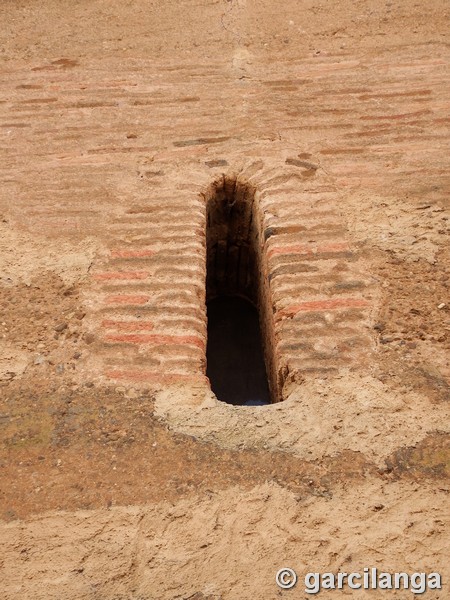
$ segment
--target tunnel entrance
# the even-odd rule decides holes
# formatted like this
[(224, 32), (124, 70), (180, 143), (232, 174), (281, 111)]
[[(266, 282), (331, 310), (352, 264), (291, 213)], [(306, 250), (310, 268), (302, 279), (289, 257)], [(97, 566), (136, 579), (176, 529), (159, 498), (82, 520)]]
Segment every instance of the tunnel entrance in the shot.
[(206, 301), (207, 306), (208, 336), (206, 356), (207, 362), (207, 374), (213, 391), (219, 400), (235, 405), (257, 406), (270, 403), (273, 399), (267, 374), (271, 357), (267, 342), (266, 314), (264, 303), (263, 285), (260, 266), (260, 235), (254, 208), (254, 190), (248, 185), (235, 180), (225, 179), (214, 186), (207, 200), (207, 229), (206, 234), (207, 252)]

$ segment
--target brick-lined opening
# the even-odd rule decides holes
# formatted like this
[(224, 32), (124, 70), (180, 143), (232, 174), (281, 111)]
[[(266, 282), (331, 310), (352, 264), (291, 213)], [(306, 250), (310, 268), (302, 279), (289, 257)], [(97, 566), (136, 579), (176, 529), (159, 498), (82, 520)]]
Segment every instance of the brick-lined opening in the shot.
[(245, 405), (257, 405), (279, 400), (273, 375), (275, 368), (272, 352), (272, 313), (268, 290), (268, 284), (263, 258), (263, 234), (255, 196), (255, 189), (247, 183), (234, 178), (223, 178), (210, 187), (207, 196), (207, 221), (206, 236), (207, 258), (206, 295), (208, 323), (207, 374), (213, 391), (219, 399), (232, 404)]
[[(108, 225), (111, 253), (93, 274), (96, 287), (94, 304), (99, 308), (96, 320), (100, 328), (100, 362), (108, 379), (161, 386), (176, 384), (204, 385), (207, 373), (211, 377), (211, 360), (207, 368), (207, 340), (205, 295), (210, 310), (220, 310), (221, 298), (241, 298), (239, 318), (244, 319), (243, 312), (251, 313), (248, 302), (259, 312), (262, 347), (257, 351), (250, 349), (247, 354), (263, 354), (271, 402), (282, 401), (292, 389), (292, 385), (313, 377), (331, 377), (341, 369), (367, 364), (372, 342), (370, 332), (370, 293), (359, 259), (345, 238), (346, 230), (338, 211), (338, 194), (321, 171), (306, 175), (301, 170), (303, 163), (264, 170), (264, 161), (258, 160), (244, 165), (238, 176), (218, 177), (197, 196), (191, 191), (198, 188), (198, 172), (194, 169), (195, 182), (164, 196), (164, 203), (159, 196), (129, 208)], [(212, 176), (209, 165), (201, 177), (205, 182)], [(241, 330), (256, 328), (246, 320)], [(208, 274), (206, 279), (206, 245), (208, 250)], [(259, 391), (250, 401), (263, 397)], [(254, 364), (247, 371), (258, 372)]]

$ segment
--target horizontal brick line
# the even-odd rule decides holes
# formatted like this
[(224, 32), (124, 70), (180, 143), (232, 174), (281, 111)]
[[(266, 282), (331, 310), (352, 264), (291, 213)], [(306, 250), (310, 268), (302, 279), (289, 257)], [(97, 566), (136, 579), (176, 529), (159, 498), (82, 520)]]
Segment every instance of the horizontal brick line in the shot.
[(205, 232), (202, 228), (198, 230), (188, 230), (183, 234), (153, 235), (155, 236), (141, 235), (137, 235), (136, 232), (130, 231), (124, 231), (108, 232), (108, 236), (110, 240), (116, 240), (116, 243), (124, 243), (124, 237), (128, 237), (130, 239), (125, 241), (137, 245), (161, 244), (165, 244), (168, 242), (178, 242), (180, 243), (192, 241), (199, 238), (203, 240)]
[(260, 205), (265, 208), (274, 205), (282, 207), (295, 207), (296, 210), (303, 210), (314, 209), (318, 207), (323, 207), (323, 210), (318, 211), (320, 214), (326, 210), (332, 210), (330, 207), (337, 201), (336, 190), (322, 191), (324, 190), (313, 189), (298, 191), (298, 189), (290, 190), (272, 190), (260, 195)]
[(123, 304), (140, 305), (144, 304), (150, 300), (150, 296), (145, 295), (112, 295), (114, 296), (109, 296), (104, 299), (107, 304)]
[(153, 243), (160, 241), (165, 243), (169, 240), (192, 240), (198, 237), (205, 237), (205, 227), (198, 227), (198, 221), (188, 225), (175, 226), (177, 225), (167, 226), (154, 223), (150, 226), (140, 225), (136, 225), (136, 227), (131, 227), (127, 224), (122, 227), (117, 227), (109, 226), (107, 232), (108, 236), (112, 237), (119, 236), (128, 236), (134, 240), (141, 240), (146, 238)]
[(338, 299), (330, 299), (313, 301), (309, 301), (294, 305), (278, 311), (277, 316), (284, 317), (284, 316), (291, 317), (300, 312), (310, 312), (321, 311), (353, 307), (368, 307), (370, 304), (367, 300), (355, 298), (340, 298)]
[[(323, 251), (319, 252), (281, 252), (273, 254), (267, 259), (270, 265), (271, 272), (273, 272), (281, 266), (290, 265), (296, 265), (304, 263), (306, 265), (321, 261), (337, 261), (342, 258), (345, 258), (349, 261), (353, 262), (360, 257), (359, 255), (349, 250), (340, 251), (336, 250), (327, 252)], [(334, 236), (321, 236), (324, 241)], [(314, 237), (318, 238), (319, 236), (317, 235)]]
[(127, 360), (114, 361), (106, 357), (103, 359), (104, 363), (103, 368), (108, 371), (127, 371), (140, 372), (171, 373), (175, 372), (192, 373), (201, 373), (203, 370), (202, 364), (197, 360), (188, 360), (181, 362), (178, 364), (169, 364), (169, 363), (152, 360), (148, 357), (142, 357), (142, 360), (125, 361)]
[(141, 334), (107, 334), (104, 340), (115, 342), (119, 342), (135, 344), (162, 345), (175, 345), (179, 346), (188, 345), (192, 345), (204, 350), (205, 348), (205, 343), (203, 339), (193, 336), (175, 336), (163, 335)]
[(368, 151), (366, 148), (354, 147), (341, 147), (337, 148), (330, 148), (319, 150), (320, 154), (326, 155), (343, 154), (362, 154)]
[(295, 345), (286, 346), (278, 351), (281, 353), (289, 360), (289, 358), (304, 361), (310, 360), (321, 364), (325, 364), (328, 362), (330, 364), (347, 364), (352, 360), (348, 353), (343, 353), (338, 351), (322, 352), (317, 352), (298, 349)]
[[(334, 252), (336, 253), (321, 254), (304, 256), (300, 255), (286, 255), (286, 257), (272, 257), (269, 275), (269, 281), (275, 281), (275, 279), (282, 277), (287, 277), (305, 272), (320, 273), (324, 273), (324, 279), (327, 279), (333, 275), (332, 269), (344, 258), (346, 271), (350, 271), (352, 263), (357, 263), (359, 256), (348, 252)], [(321, 262), (327, 265), (319, 268), (316, 264)], [(284, 283), (281, 280), (280, 284)]]
[(324, 296), (331, 300), (334, 300), (341, 296), (345, 298), (344, 294), (353, 293), (364, 293), (365, 286), (359, 286), (337, 292), (328, 286), (306, 286), (298, 285), (297, 287), (286, 290), (278, 290), (273, 293), (272, 297), (275, 304), (281, 302), (286, 298), (298, 298)]
[(364, 115), (359, 118), (362, 120), (394, 120), (412, 117), (415, 116), (430, 114), (433, 112), (427, 109), (423, 110), (417, 111), (409, 113), (398, 114), (394, 115)]
[(175, 293), (184, 298), (191, 297), (198, 299), (198, 292), (202, 293), (204, 286), (203, 278), (198, 277), (186, 279), (185, 281), (181, 281), (181, 277), (177, 277), (177, 284), (173, 283), (173, 276), (171, 281), (158, 281), (154, 277), (150, 283), (121, 282), (123, 283), (107, 282), (102, 285), (102, 291), (111, 293), (114, 292), (122, 293), (126, 291), (131, 295), (133, 291), (137, 296), (140, 291), (146, 294), (151, 294), (152, 298), (160, 301), (162, 297), (173, 297)]
[(122, 308), (124, 316), (131, 316), (132, 311), (138, 312), (140, 316), (146, 317), (146, 320), (156, 320), (163, 317), (170, 316), (177, 318), (191, 317), (200, 319), (204, 319), (204, 305), (195, 299), (182, 297), (180, 299), (176, 294), (172, 297), (166, 298), (151, 298), (152, 302), (142, 303), (129, 303), (125, 302), (114, 304), (114, 303), (99, 305), (98, 312), (105, 316), (109, 317), (111, 313), (115, 313)]
[(189, 208), (185, 207), (185, 212), (183, 216), (170, 211), (170, 207), (168, 207), (167, 212), (163, 219), (152, 216), (146, 218), (137, 215), (135, 219), (128, 218), (112, 221), (107, 224), (110, 231), (116, 231), (122, 228), (127, 228), (132, 231), (147, 230), (151, 231), (159, 226), (169, 230), (175, 229), (194, 228), (204, 224), (204, 216), (196, 213), (186, 213)]
[[(161, 98), (156, 98), (152, 99), (142, 100), (138, 98), (130, 98), (130, 103), (135, 107), (152, 106), (161, 111), (168, 107), (177, 106), (179, 102), (196, 102), (200, 101), (200, 97), (190, 97), (182, 98), (175, 100), (167, 97)], [(184, 120), (182, 116), (180, 120)]]
[(193, 337), (199, 339), (204, 339), (206, 335), (206, 327), (181, 327), (179, 328), (175, 326), (170, 327), (166, 327), (162, 324), (156, 325), (155, 323), (155, 328), (152, 332), (156, 335), (177, 336), (182, 336)]
[(353, 352), (346, 351), (344, 352), (340, 351), (330, 356), (325, 353), (322, 354), (318, 353), (314, 356), (310, 354), (304, 354), (300, 355), (296, 352), (284, 353), (286, 360), (301, 369), (305, 366), (315, 366), (331, 364), (332, 365), (343, 365), (358, 362), (371, 354), (372, 350), (368, 344), (364, 345), (366, 346), (353, 349)]
[(209, 381), (206, 376), (198, 374), (178, 373), (164, 374), (159, 372), (131, 370), (110, 370), (105, 372), (105, 374), (108, 378), (118, 380), (126, 380), (140, 382), (156, 383), (167, 384), (188, 383), (197, 384), (195, 383), (209, 384)]
[(71, 209), (63, 210), (56, 208), (41, 208), (32, 209), (27, 211), (27, 215), (31, 215), (36, 218), (43, 217), (49, 217), (62, 218), (71, 217), (84, 216), (88, 215), (90, 217), (99, 215), (99, 211), (94, 209), (94, 210), (88, 208), (84, 209)]
[(425, 95), (427, 96), (432, 94), (432, 91), (427, 89), (417, 89), (419, 90), (406, 91), (408, 92), (402, 91), (395, 91), (383, 93), (375, 94), (364, 94), (358, 97), (359, 100), (374, 99), (384, 98), (405, 97), (411, 97)]
[(304, 181), (300, 189), (297, 185), (270, 188), (260, 192), (259, 196), (261, 203), (274, 202), (283, 204), (290, 203), (294, 200), (298, 206), (306, 205), (307, 207), (309, 202), (322, 203), (326, 200), (330, 202), (336, 200), (336, 187), (329, 185), (325, 186), (316, 181), (312, 182)]
[[(315, 338), (311, 339), (302, 339), (302, 332), (298, 332), (298, 334), (292, 338), (291, 336), (282, 336), (276, 343), (276, 347), (296, 350), (311, 353), (316, 353), (321, 355), (333, 352), (348, 352), (364, 346), (371, 345), (372, 340), (361, 326), (359, 331), (354, 329), (347, 332), (339, 332), (341, 335), (331, 336), (325, 336), (322, 340), (322, 333), (317, 334)], [(329, 350), (320, 350), (315, 347), (318, 339), (322, 344), (325, 340), (329, 346)]]
[[(123, 370), (152, 369), (159, 370), (161, 366), (159, 358), (155, 357), (153, 358), (148, 356), (134, 355), (129, 355), (128, 353), (124, 353), (121, 355), (117, 355), (117, 354), (110, 356), (105, 353), (102, 356), (104, 368), (110, 370)], [(193, 370), (194, 370), (197, 365), (195, 365)]]
[(364, 312), (365, 308), (351, 307), (350, 308), (342, 309), (334, 313), (333, 323), (330, 324), (323, 312), (309, 312), (297, 313), (295, 320), (291, 319), (279, 320), (275, 326), (277, 331), (293, 331), (298, 326), (300, 333), (303, 327), (314, 326), (327, 328), (331, 326), (339, 327), (341, 325), (345, 326), (360, 327), (362, 321), (366, 320), (367, 316)]
[(24, 128), (31, 127), (31, 124), (29, 123), (2, 123), (0, 126), (0, 127), (5, 128)]
[(197, 256), (203, 249), (203, 245), (197, 244), (180, 244), (179, 247), (166, 247), (161, 243), (157, 243), (150, 247), (127, 247), (125, 246), (112, 248), (110, 251), (110, 258), (146, 258), (158, 255), (158, 259), (163, 259), (176, 258), (178, 262), (180, 255), (184, 259)]
[(354, 279), (355, 276), (362, 275), (354, 269), (354, 263), (346, 263), (346, 272), (337, 273), (328, 269), (318, 269), (316, 268), (312, 271), (300, 271), (290, 274), (285, 273), (283, 276), (270, 280), (274, 282), (272, 288), (275, 293), (285, 293), (288, 297), (299, 286), (305, 285), (306, 286), (326, 285), (326, 289), (332, 291), (332, 293), (341, 293), (352, 289), (365, 288), (370, 286), (375, 282), (361, 279)]
[(344, 322), (343, 327), (337, 327), (335, 324), (331, 323), (327, 326), (316, 328), (307, 328), (300, 326), (296, 329), (286, 331), (281, 327), (279, 331), (283, 341), (290, 344), (298, 342), (299, 339), (312, 340), (333, 338), (340, 339), (346, 339), (350, 336), (356, 336), (360, 333), (357, 328), (347, 327)]
[(17, 101), (21, 104), (30, 104), (49, 103), (53, 103), (58, 101), (58, 98), (52, 97), (50, 98), (36, 98), (21, 100)]
[(318, 354), (314, 355), (311, 353), (303, 353), (300, 357), (297, 351), (295, 355), (293, 354), (285, 353), (285, 359), (291, 364), (295, 365), (301, 371), (302, 366), (308, 365), (324, 365), (328, 364), (339, 365), (341, 366), (350, 364), (354, 361), (352, 357), (347, 354), (343, 357), (342, 353), (330, 354)]
[[(393, 124), (391, 125), (387, 125), (378, 127), (377, 129), (363, 130), (359, 130), (355, 132), (348, 133), (343, 136), (346, 138), (365, 137), (369, 137), (371, 136), (375, 138), (378, 136), (393, 135), (398, 133), (398, 126)], [(419, 139), (421, 140), (425, 137), (419, 133), (420, 134), (414, 134), (413, 138), (414, 140)], [(410, 126), (416, 124), (416, 122), (408, 122), (402, 124)], [(427, 125), (423, 120), (420, 124)], [(436, 139), (432, 135), (430, 139)]]
[(154, 256), (157, 252), (151, 249), (142, 249), (138, 250), (134, 249), (114, 249), (116, 250), (111, 250), (110, 255), (113, 258), (141, 258), (150, 257)]
[(119, 306), (104, 306), (99, 308), (98, 312), (103, 316), (104, 320), (123, 321), (132, 319), (137, 321), (141, 319), (144, 313), (147, 318), (146, 321), (154, 323), (155, 327), (162, 327), (166, 328), (184, 326), (182, 327), (194, 328), (196, 332), (199, 325), (202, 329), (206, 319), (206, 306), (197, 306), (197, 315), (192, 316), (183, 313), (184, 307), (177, 310), (177, 312), (173, 312), (173, 305), (169, 305), (172, 311), (168, 312), (168, 305), (163, 305), (153, 306), (147, 305), (131, 307), (117, 305)]
[(204, 351), (195, 346), (187, 345), (178, 346), (172, 345), (144, 345), (132, 344), (121, 342), (102, 342), (96, 349), (97, 355), (109, 363), (113, 363), (118, 368), (122, 368), (125, 364), (124, 359), (127, 358), (127, 363), (149, 369), (155, 368), (159, 369), (163, 366), (167, 370), (185, 369), (185, 364), (194, 365), (196, 370), (201, 369), (204, 359)]
[(343, 218), (335, 213), (328, 212), (326, 215), (322, 214), (310, 214), (298, 214), (294, 207), (291, 209), (288, 215), (266, 218), (264, 220), (264, 230), (273, 228), (279, 230), (287, 230), (291, 228), (296, 227), (298, 223), (301, 223), (303, 228), (309, 229), (315, 226), (321, 226), (326, 220), (327, 226), (342, 226)]
[(313, 203), (310, 199), (301, 206), (295, 203), (282, 203), (275, 202), (266, 203), (261, 207), (262, 211), (270, 213), (273, 211), (276, 212), (276, 216), (270, 216), (264, 215), (265, 228), (269, 227), (288, 228), (304, 222), (306, 226), (310, 226), (315, 223), (320, 223), (327, 222), (333, 225), (338, 223), (342, 223), (342, 216), (333, 208), (330, 209), (330, 204), (334, 204), (334, 200), (322, 200)]
[(117, 280), (140, 280), (147, 279), (150, 273), (139, 271), (131, 271), (129, 272), (106, 272), (94, 274), (92, 275), (93, 279), (100, 281)]
[(192, 269), (185, 267), (177, 268), (175, 263), (172, 265), (162, 266), (151, 273), (148, 280), (136, 279), (132, 280), (118, 279), (105, 280), (102, 284), (103, 288), (107, 288), (111, 291), (114, 288), (121, 292), (126, 289), (130, 293), (136, 293), (142, 290), (149, 293), (160, 292), (164, 292), (171, 289), (175, 289), (181, 292), (186, 291), (192, 293), (193, 288), (198, 289), (202, 284), (204, 277), (204, 269), (199, 267)]
[(114, 329), (120, 331), (148, 331), (154, 329), (154, 323), (149, 321), (129, 321), (107, 320), (102, 320), (101, 326), (108, 329)]
[(305, 367), (307, 368), (299, 367), (295, 367), (288, 358), (289, 362), (290, 372), (292, 368), (292, 370), (302, 375), (302, 376), (307, 375), (314, 375), (315, 378), (319, 375), (323, 375), (325, 376), (329, 374), (333, 374), (338, 372), (338, 368), (334, 367)]
[(178, 205), (174, 205), (168, 200), (162, 200), (160, 205), (156, 207), (154, 206), (142, 207), (139, 209), (130, 210), (119, 217), (117, 217), (111, 222), (116, 223), (126, 222), (124, 223), (149, 222), (171, 222), (171, 215), (175, 215), (177, 222), (189, 222), (193, 217), (200, 218), (204, 218), (204, 205), (200, 204), (196, 196), (187, 196), (182, 206)]
[(183, 231), (187, 228), (198, 228), (205, 218), (197, 213), (192, 214), (186, 213), (187, 207), (185, 208), (184, 218), (179, 219), (176, 214), (170, 214), (170, 218), (158, 219), (154, 217), (150, 218), (147, 220), (141, 217), (131, 220), (131, 219), (110, 221), (108, 224), (108, 230), (115, 231), (122, 229), (127, 229), (134, 232), (140, 229), (152, 231), (161, 227), (163, 227), (168, 231)]
[(276, 246), (273, 244), (267, 252), (267, 257), (270, 258), (275, 255), (296, 254), (312, 255), (327, 252), (327, 253), (334, 252), (350, 251), (350, 245), (346, 242), (338, 242), (334, 243), (326, 244), (319, 246), (313, 246), (304, 244), (285, 246)]
[(317, 224), (309, 227), (302, 226), (286, 228), (274, 227), (273, 226), (265, 228), (264, 235), (265, 239), (269, 239), (273, 236), (292, 236), (295, 240), (294, 236), (303, 235), (327, 235), (330, 237), (345, 236), (346, 230), (342, 224), (334, 223), (320, 223), (320, 220)]
[[(338, 255), (343, 256), (357, 256), (356, 253), (351, 250), (348, 244), (343, 244), (341, 249), (337, 248), (328, 250), (323, 247), (319, 249), (316, 247), (309, 250), (301, 247), (297, 249), (295, 245), (289, 246), (278, 246), (278, 240), (274, 240), (274, 244), (280, 249), (270, 253), (270, 246), (267, 250), (269, 260), (272, 265), (286, 263), (285, 256), (291, 256), (295, 262), (313, 260), (321, 258), (325, 256), (333, 257)], [(323, 239), (319, 240), (326, 243), (337, 236), (327, 235), (316, 235), (316, 243), (319, 237)], [(287, 243), (291, 242), (296, 240), (286, 240)]]
[[(132, 207), (126, 211), (126, 215), (134, 215), (138, 216), (144, 214), (150, 215), (159, 214), (163, 216), (167, 216), (167, 209), (169, 208), (171, 214), (179, 214), (184, 216), (186, 213), (186, 203), (181, 204), (177, 201), (171, 205), (171, 200), (167, 198), (158, 199), (162, 204), (150, 206), (136, 206)], [(203, 214), (199, 209), (203, 206), (194, 196), (189, 202), (189, 207), (191, 210), (195, 208), (198, 215)]]
[[(158, 356), (162, 365), (170, 371), (185, 370), (186, 365), (189, 365), (188, 370), (190, 370), (193, 366), (195, 370), (201, 370), (201, 365), (204, 364), (204, 355), (197, 352), (197, 349), (189, 348), (189, 350), (193, 350), (196, 354), (183, 355), (177, 354), (178, 355), (168, 354)], [(144, 367), (148, 368), (148, 365), (141, 363)]]
[(95, 108), (106, 108), (115, 107), (117, 103), (108, 101), (103, 102), (99, 101), (88, 101), (84, 102), (80, 101), (81, 102), (60, 102), (57, 108), (60, 109), (72, 109)]
[(109, 306), (100, 306), (97, 312), (108, 315), (120, 313), (126, 316), (133, 310), (141, 314), (143, 313), (147, 315), (151, 314), (155, 321), (161, 317), (168, 317), (173, 316), (174, 319), (180, 318), (182, 319), (186, 317), (198, 320), (199, 323), (203, 323), (206, 320), (204, 308), (197, 303), (195, 304), (191, 303), (182, 305), (171, 302), (165, 302), (158, 301), (157, 304), (134, 303), (129, 304), (125, 302)]
[[(187, 272), (194, 272), (204, 267), (204, 259), (203, 252), (201, 251), (190, 253), (185, 253), (182, 249), (172, 255), (170, 255), (165, 252), (158, 253), (158, 257), (152, 262), (152, 266), (156, 269), (155, 272), (160, 272), (164, 269), (165, 270), (176, 268), (184, 270)], [(145, 265), (146, 258), (134, 258), (132, 263), (129, 262), (124, 264)], [(110, 259), (118, 262), (124, 259)]]
[(396, 69), (421, 67), (424, 66), (444, 65), (447, 63), (442, 59), (433, 59), (425, 58), (427, 59), (422, 59), (416, 62), (390, 63), (374, 63), (374, 68), (378, 70), (379, 69), (386, 69), (390, 70), (392, 68)]
[[(128, 342), (115, 342), (106, 340), (99, 343), (96, 349), (98, 355), (108, 356), (111, 358), (117, 357), (116, 364), (120, 359), (120, 365), (122, 364), (121, 357), (125, 356), (154, 361), (154, 359), (158, 359), (158, 364), (167, 364), (178, 363), (188, 360), (195, 360), (199, 364), (203, 363), (205, 354), (204, 350), (192, 344), (152, 344), (148, 343), (144, 344)], [(146, 367), (150, 366), (150, 363), (145, 363)]]
[(90, 155), (107, 154), (132, 153), (133, 152), (139, 153), (146, 152), (150, 152), (154, 149), (150, 146), (134, 147), (116, 147), (112, 146), (114, 147), (109, 147), (88, 149), (86, 153)]
[(318, 295), (323, 294), (323, 290), (321, 285), (319, 284), (315, 286), (311, 285), (300, 285), (290, 287), (287, 289), (278, 289), (273, 291), (272, 296), (272, 300), (276, 303), (281, 300), (287, 297), (305, 297)]

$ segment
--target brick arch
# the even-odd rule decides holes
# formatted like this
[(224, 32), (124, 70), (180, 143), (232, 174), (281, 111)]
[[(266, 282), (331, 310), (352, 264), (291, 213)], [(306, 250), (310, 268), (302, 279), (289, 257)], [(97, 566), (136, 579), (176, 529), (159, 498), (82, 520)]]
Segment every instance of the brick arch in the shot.
[(178, 383), (207, 385), (205, 352), (206, 348), (206, 234), (207, 202), (213, 193), (238, 183), (241, 189), (251, 190), (259, 232), (259, 270), (263, 273), (264, 315), (266, 347), (272, 358), (270, 376), (277, 400), (284, 399), (283, 385), (288, 381), (300, 381), (309, 377), (325, 377), (342, 369), (368, 364), (373, 341), (369, 331), (373, 285), (362, 264), (361, 258), (348, 241), (346, 227), (339, 213), (339, 194), (325, 172), (313, 161), (287, 157), (282, 163), (277, 159), (245, 159), (230, 166), (226, 160), (206, 161), (187, 161), (181, 165), (164, 164), (165, 177), (158, 188), (155, 184), (147, 197), (131, 202), (105, 226), (110, 229), (108, 256), (98, 261), (94, 269), (90, 306), (97, 306), (90, 318), (96, 342), (92, 347), (98, 354), (105, 379), (136, 385), (141, 383), (158, 387)]

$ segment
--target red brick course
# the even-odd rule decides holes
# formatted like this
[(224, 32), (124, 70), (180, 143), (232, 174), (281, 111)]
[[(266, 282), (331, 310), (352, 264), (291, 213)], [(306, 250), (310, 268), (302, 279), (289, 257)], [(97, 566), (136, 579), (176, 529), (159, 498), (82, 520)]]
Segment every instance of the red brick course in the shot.
[(356, 308), (367, 307), (370, 303), (364, 299), (352, 298), (339, 298), (335, 299), (330, 299), (304, 302), (284, 309), (277, 314), (282, 317), (291, 317), (300, 312), (313, 312), (347, 308)]

